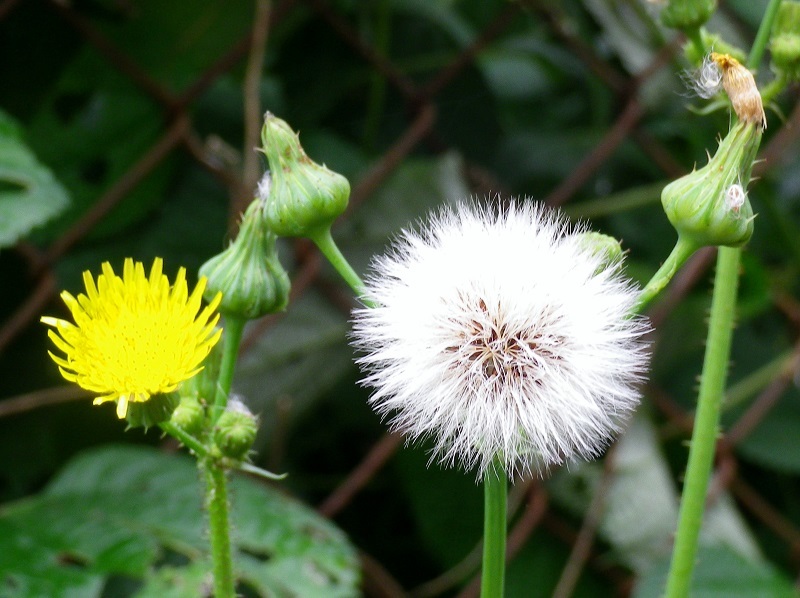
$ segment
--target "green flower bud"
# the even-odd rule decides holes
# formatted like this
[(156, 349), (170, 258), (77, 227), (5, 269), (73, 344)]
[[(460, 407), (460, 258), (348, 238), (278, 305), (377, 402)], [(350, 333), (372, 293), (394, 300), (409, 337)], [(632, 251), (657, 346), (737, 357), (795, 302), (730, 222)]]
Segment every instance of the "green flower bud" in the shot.
[(593, 231), (587, 231), (578, 234), (578, 240), (580, 245), (594, 254), (600, 256), (605, 264), (611, 264), (620, 261), (624, 255), (620, 242), (616, 239), (608, 235)]
[(128, 428), (144, 427), (146, 430), (151, 427), (163, 422), (168, 421), (179, 404), (179, 398), (178, 393), (172, 393), (152, 395), (147, 401), (129, 401), (126, 417)]
[(172, 414), (171, 418), (171, 422), (186, 432), (193, 436), (199, 436), (204, 427), (206, 418), (205, 409), (196, 396), (182, 396), (178, 405)]
[(244, 404), (234, 399), (229, 402), (225, 412), (219, 418), (214, 428), (214, 441), (218, 449), (223, 456), (236, 460), (243, 460), (251, 448), (255, 439), (257, 430), (257, 419), (247, 408)]
[(739, 121), (721, 142), (716, 153), (706, 166), (680, 178), (666, 186), (662, 193), (662, 205), (670, 221), (682, 239), (694, 243), (697, 247), (719, 245), (737, 247), (746, 243), (752, 235), (754, 216), (745, 190), (761, 139), (761, 126), (757, 123)]
[(236, 239), (226, 250), (207, 261), (200, 269), (200, 275), (208, 279), (204, 296), (213, 298), (218, 292), (222, 292), (222, 300), (218, 308), (221, 313), (234, 315), (247, 319), (253, 319), (282, 310), (287, 306), (290, 287), (289, 277), (278, 260), (275, 235), (269, 231), (264, 222), (265, 202), (257, 198), (246, 210)]
[(669, 4), (661, 11), (661, 18), (662, 22), (665, 26), (683, 31), (698, 29), (707, 22), (716, 9), (717, 5), (716, 0), (669, 0)]
[(770, 48), (772, 59), (772, 67), (776, 72), (784, 74), (789, 79), (800, 79), (800, 2), (789, 0), (784, 0), (781, 4), (777, 14), (771, 37)]
[(279, 236), (312, 238), (329, 229), (335, 219), (343, 213), (348, 203), (350, 186), (346, 178), (310, 160), (300, 145), (299, 138), (284, 121), (267, 113), (262, 131), (263, 150), (267, 157), (272, 178), (272, 188), (266, 201), (265, 220), (269, 229)]

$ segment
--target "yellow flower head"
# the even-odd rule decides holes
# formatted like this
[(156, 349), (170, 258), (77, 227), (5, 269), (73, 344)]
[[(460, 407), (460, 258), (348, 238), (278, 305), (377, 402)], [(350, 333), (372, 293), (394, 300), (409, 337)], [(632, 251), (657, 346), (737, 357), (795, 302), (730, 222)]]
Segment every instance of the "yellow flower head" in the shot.
[(104, 263), (96, 285), (91, 273), (86, 271), (83, 276), (86, 292), (75, 297), (65, 291), (60, 295), (73, 315), (75, 323), (52, 317), (42, 317), (40, 321), (56, 329), (48, 331), (48, 336), (65, 357), (50, 353), (64, 378), (88, 390), (99, 393), (93, 404), (116, 400), (118, 418), (126, 417), (128, 402), (146, 402), (152, 395), (172, 392), (183, 382), (199, 372), (201, 363), (221, 336), (221, 330), (214, 331), (220, 315), (213, 313), (221, 300), (219, 293), (198, 316), (206, 281), (203, 277), (189, 297), (184, 267), (179, 270), (175, 284), (171, 286), (166, 275), (162, 274), (162, 258), (155, 259), (148, 278), (141, 263), (128, 258), (124, 264), (122, 279), (116, 275), (108, 262)]

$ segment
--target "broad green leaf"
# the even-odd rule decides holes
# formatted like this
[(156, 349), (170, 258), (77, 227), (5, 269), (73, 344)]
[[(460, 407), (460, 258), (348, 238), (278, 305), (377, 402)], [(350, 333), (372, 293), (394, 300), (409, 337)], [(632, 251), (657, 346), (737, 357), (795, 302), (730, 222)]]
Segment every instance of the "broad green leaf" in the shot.
[[(14, 596), (99, 596), (104, 588), (122, 576), (134, 580), (142, 596), (194, 597), (208, 581), (208, 551), (199, 474), (191, 458), (163, 454), (147, 447), (111, 446), (86, 453), (70, 462), (39, 496), (6, 506), (0, 513), (0, 585)], [(268, 596), (354, 596), (359, 579), (355, 553), (342, 532), (301, 504), (273, 489), (236, 475), (231, 483), (234, 560), (242, 583)]]
[(12, 245), (36, 228), (57, 216), (65, 209), (70, 201), (67, 193), (48, 168), (38, 161), (35, 155), (22, 140), (14, 123), (0, 111), (0, 248)]
[[(797, 593), (789, 580), (766, 563), (748, 561), (726, 547), (701, 547), (697, 555), (696, 564), (690, 587), (691, 598), (751, 598), (755, 597), (786, 598), (796, 597)], [(664, 559), (639, 579), (634, 594), (634, 598), (658, 598), (663, 596), (669, 565), (669, 556)]]

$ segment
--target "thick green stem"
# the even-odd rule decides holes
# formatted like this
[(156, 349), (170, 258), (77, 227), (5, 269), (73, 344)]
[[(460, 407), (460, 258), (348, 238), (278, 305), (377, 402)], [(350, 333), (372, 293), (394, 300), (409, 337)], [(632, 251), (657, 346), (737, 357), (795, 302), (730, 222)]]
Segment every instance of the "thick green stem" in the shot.
[(214, 590), (214, 598), (235, 598), (235, 580), (233, 572), (228, 511), (227, 481), (225, 470), (211, 460), (206, 460), (204, 464), (206, 483), (206, 504), (208, 513)]
[(678, 270), (698, 248), (696, 244), (685, 239), (679, 236), (674, 248), (661, 267), (647, 284), (640, 294), (636, 308), (637, 313), (640, 313), (649, 303), (656, 296), (661, 292), (670, 281)]
[(747, 67), (752, 70), (757, 70), (763, 56), (766, 46), (771, 34), (773, 24), (782, 0), (770, 0), (760, 25), (755, 39), (747, 60)]
[(484, 524), (483, 560), (481, 582), (481, 598), (502, 598), (504, 593), (507, 515), (507, 475), (502, 465), (497, 459), (493, 468), (488, 471), (484, 480), (485, 503)]
[(365, 286), (361, 279), (341, 252), (332, 237), (330, 227), (310, 236), (311, 240), (315, 243), (325, 257), (353, 290), (360, 299), (369, 307), (375, 307), (376, 305), (363, 297)]
[(720, 410), (724, 391), (731, 344), (737, 290), (740, 249), (721, 247), (718, 254), (717, 265), (708, 334), (696, 414), (671, 565), (665, 594), (667, 598), (683, 598), (689, 595), (689, 589), (696, 556), (706, 497), (715, 451)]
[(688, 29), (684, 31), (685, 34), (695, 48), (697, 55), (701, 57), (705, 56), (707, 52), (702, 38), (702, 28), (698, 27), (692, 29)]
[(211, 414), (212, 424), (216, 422), (219, 417), (225, 410), (232, 383), (238, 351), (246, 322), (246, 319), (236, 315), (226, 314), (225, 318), (223, 342), (223, 351), (213, 408)]

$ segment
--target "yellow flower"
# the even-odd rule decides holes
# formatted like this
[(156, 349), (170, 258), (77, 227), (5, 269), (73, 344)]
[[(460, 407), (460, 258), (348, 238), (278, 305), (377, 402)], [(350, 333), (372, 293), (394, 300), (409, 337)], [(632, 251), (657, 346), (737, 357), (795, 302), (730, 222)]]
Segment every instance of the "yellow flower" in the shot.
[(220, 314), (213, 314), (221, 299), (219, 293), (198, 316), (206, 281), (203, 277), (189, 297), (184, 268), (179, 270), (175, 284), (171, 286), (166, 275), (162, 274), (162, 258), (155, 259), (148, 278), (141, 263), (128, 258), (124, 264), (122, 279), (116, 275), (108, 262), (104, 263), (96, 286), (91, 273), (87, 271), (82, 275), (87, 292), (76, 297), (65, 291), (60, 295), (71, 312), (75, 323), (52, 317), (42, 317), (41, 322), (55, 328), (47, 333), (64, 358), (49, 352), (64, 378), (99, 394), (93, 404), (116, 400), (118, 418), (125, 418), (129, 402), (146, 402), (152, 395), (172, 392), (183, 382), (199, 372), (201, 363), (221, 336), (221, 330), (214, 331)]

